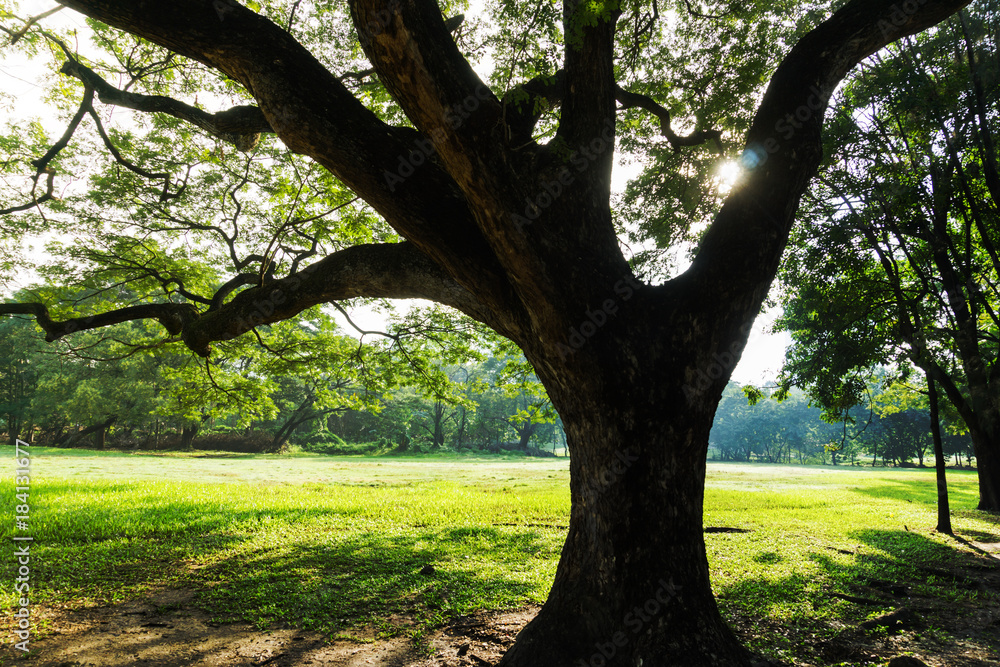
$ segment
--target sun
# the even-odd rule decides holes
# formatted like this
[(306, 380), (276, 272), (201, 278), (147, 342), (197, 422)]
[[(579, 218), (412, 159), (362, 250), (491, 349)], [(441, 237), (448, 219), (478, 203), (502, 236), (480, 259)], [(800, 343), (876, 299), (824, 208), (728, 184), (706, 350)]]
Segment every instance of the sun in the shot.
[(726, 160), (719, 163), (715, 170), (715, 177), (719, 185), (719, 192), (724, 195), (728, 193), (735, 185), (744, 171), (737, 161), (730, 160)]

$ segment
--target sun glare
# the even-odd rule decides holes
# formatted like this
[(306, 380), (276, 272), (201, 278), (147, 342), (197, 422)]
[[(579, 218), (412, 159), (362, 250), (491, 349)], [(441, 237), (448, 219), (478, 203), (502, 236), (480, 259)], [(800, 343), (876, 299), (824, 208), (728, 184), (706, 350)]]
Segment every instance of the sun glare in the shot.
[(727, 160), (720, 163), (716, 168), (716, 178), (719, 183), (719, 193), (725, 195), (730, 191), (736, 183), (742, 173), (742, 169), (738, 162), (731, 160)]

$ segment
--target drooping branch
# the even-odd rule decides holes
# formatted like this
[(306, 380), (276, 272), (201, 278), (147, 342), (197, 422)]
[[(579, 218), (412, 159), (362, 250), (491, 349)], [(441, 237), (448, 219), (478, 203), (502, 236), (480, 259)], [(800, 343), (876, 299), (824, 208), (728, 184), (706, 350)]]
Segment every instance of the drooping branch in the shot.
[(61, 10), (64, 6), (58, 5), (40, 14), (29, 17), (24, 24), (19, 30), (14, 31), (1, 27), (0, 30), (7, 33), (10, 37), (9, 45), (14, 45), (27, 34), (33, 25), (42, 19), (52, 15)]
[[(406, 242), (395, 244), (370, 244), (350, 247), (329, 256), (290, 276), (260, 284), (257, 275), (239, 275), (222, 286), (208, 310), (201, 313), (193, 303), (164, 303), (136, 305), (99, 314), (56, 321), (43, 303), (0, 303), (0, 315), (32, 315), (44, 331), (49, 342), (74, 332), (100, 328), (135, 320), (153, 319), (159, 321), (171, 336), (180, 335), (189, 348), (202, 356), (209, 356), (211, 342), (233, 339), (259, 326), (288, 319), (317, 304), (360, 297), (389, 298), (422, 298), (449, 305), (502, 332), (511, 332), (515, 323), (499, 318), (470, 292), (455, 281), (411, 244)], [(258, 286), (240, 292), (225, 304), (221, 302), (238, 287), (256, 282)]]
[(190, 123), (221, 139), (233, 144), (241, 151), (249, 151), (255, 146), (261, 133), (274, 133), (272, 128), (258, 107), (243, 105), (215, 113), (210, 113), (169, 97), (158, 95), (147, 95), (120, 90), (107, 82), (98, 74), (78, 61), (68, 59), (59, 70), (63, 73), (78, 79), (94, 89), (102, 102), (143, 112), (167, 114)]
[(0, 215), (4, 215), (34, 208), (40, 204), (55, 198), (54, 191), (54, 182), (55, 172), (47, 169), (46, 176), (46, 191), (41, 195), (36, 197), (34, 194), (37, 187), (37, 175), (34, 181), (34, 185), (32, 191), (32, 201), (0, 210)]
[(81, 103), (77, 111), (74, 115), (63, 134), (46, 152), (42, 157), (32, 161), (32, 166), (36, 168), (36, 178), (47, 169), (50, 162), (68, 145), (80, 123), (91, 107), (90, 104), (94, 92), (93, 88), (89, 86), (85, 86), (84, 92)]
[(164, 172), (151, 172), (141, 167), (125, 157), (114, 144), (104, 128), (101, 120), (93, 106), (92, 90), (88, 85), (88, 91), (91, 97), (86, 100), (87, 111), (94, 122), (99, 135), (108, 151), (117, 163), (136, 174), (150, 180), (163, 180), (163, 185), (159, 201), (167, 201), (181, 196), (187, 184), (182, 184), (176, 192), (171, 192), (171, 174)]

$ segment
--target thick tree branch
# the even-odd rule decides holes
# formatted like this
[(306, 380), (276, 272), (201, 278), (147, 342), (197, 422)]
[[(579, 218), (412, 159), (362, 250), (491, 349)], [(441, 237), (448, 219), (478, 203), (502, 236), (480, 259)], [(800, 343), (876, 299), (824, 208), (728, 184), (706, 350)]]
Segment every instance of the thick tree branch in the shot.
[(0, 315), (9, 315), (13, 314), (32, 315), (41, 328), (46, 332), (46, 340), (52, 342), (74, 332), (96, 329), (135, 320), (154, 319), (161, 323), (170, 335), (177, 335), (181, 333), (185, 325), (197, 319), (197, 310), (193, 305), (170, 303), (137, 305), (86, 317), (80, 317), (59, 321), (53, 320), (44, 304), (37, 303), (8, 303), (0, 304)]
[(534, 129), (544, 110), (558, 105), (565, 96), (565, 70), (560, 69), (554, 75), (540, 76), (530, 80), (510, 90), (502, 100), (504, 117), (508, 130), (508, 140), (515, 149), (531, 142)]
[[(529, 142), (534, 128), (545, 109), (557, 106), (564, 100), (566, 93), (566, 70), (560, 70), (553, 75), (537, 77), (509, 91), (503, 98), (504, 112), (511, 143), (515, 148)], [(697, 130), (686, 136), (679, 135), (671, 128), (671, 114), (668, 110), (649, 96), (628, 91), (615, 84), (615, 98), (621, 105), (620, 109), (641, 108), (651, 113), (659, 119), (661, 133), (675, 150), (688, 146), (700, 145), (710, 141), (714, 142), (718, 152), (722, 153), (721, 132), (714, 130)]]
[[(314, 158), (375, 208), (396, 230), (462, 284), (475, 290), (490, 306), (515, 318), (523, 317), (523, 309), (495, 255), (477, 227), (466, 198), (435, 157), (435, 143), (428, 137), (407, 129), (389, 127), (363, 105), (287, 31), (241, 5), (230, 1), (177, 0), (170, 3), (136, 3), (131, 0), (63, 0), (63, 4), (115, 27), (130, 32), (218, 70), (244, 85), (256, 100), (269, 125), (291, 150)], [(438, 12), (440, 30), (451, 40)], [(385, 23), (374, 23), (376, 30)]]
[(240, 287), (248, 285), (257, 284), (261, 283), (261, 277), (256, 274), (238, 274), (224, 284), (217, 290), (210, 303), (210, 311), (216, 310), (222, 306), (226, 298), (234, 291)]
[[(565, 60), (567, 98), (563, 102), (558, 136), (573, 146), (590, 141), (601, 134), (607, 124), (614, 124), (615, 118), (614, 35), (620, 11), (616, 3), (594, 3), (583, 0), (563, 0), (563, 21), (566, 37)], [(585, 179), (587, 187), (602, 190), (605, 169), (610, 174), (613, 155), (610, 150), (601, 162), (601, 168), (594, 169), (592, 177)]]
[(381, 0), (351, 0), (350, 5), (362, 46), (386, 87), (416, 126), (434, 142), (434, 147), (452, 176), (466, 192), (499, 162), (489, 157), (497, 151), (495, 131), (500, 121), (501, 110), (498, 100), (478, 76), (458, 49), (437, 3), (432, 0), (399, 0), (387, 5)]
[(746, 331), (736, 332), (756, 315), (777, 270), (799, 202), (822, 157), (821, 130), (830, 95), (849, 71), (865, 58), (896, 39), (923, 30), (941, 21), (967, 4), (969, 0), (931, 0), (914, 4), (914, 13), (906, 14), (894, 0), (852, 0), (797, 43), (775, 72), (750, 129), (743, 158), (744, 182), (732, 191), (705, 237), (691, 268), (668, 285), (664, 294), (691, 305), (710, 299), (727, 299), (734, 307), (713, 314), (728, 323), (721, 328), (729, 332), (719, 345), (728, 346), (724, 340), (745, 339)]
[(183, 337), (188, 346), (198, 354), (208, 355), (210, 342), (234, 338), (257, 326), (287, 319), (314, 305), (358, 297), (407, 298), (422, 298), (449, 305), (482, 322), (503, 332), (507, 326), (467, 290), (452, 279), (410, 243), (374, 244), (353, 246), (333, 254), (293, 275), (242, 291), (221, 307), (208, 311), (184, 329)]
[[(96, 315), (57, 321), (52, 319), (46, 306), (40, 303), (0, 303), (0, 315), (20, 314), (33, 316), (46, 333), (46, 340), (53, 341), (76, 331), (95, 329), (134, 320), (155, 319), (173, 336), (179, 335), (190, 348), (201, 356), (209, 356), (211, 342), (231, 339), (248, 332), (255, 327), (288, 319), (317, 304), (359, 297), (394, 298), (422, 298), (451, 306), (503, 333), (510, 333), (510, 323), (499, 319), (470, 292), (457, 283), (411, 244), (406, 242), (395, 244), (374, 244), (353, 246), (333, 254), (293, 275), (242, 291), (226, 303), (214, 303), (206, 312), (201, 312), (192, 304), (163, 303), (132, 306)], [(230, 281), (219, 290), (223, 298), (239, 286), (259, 280), (259, 276), (240, 276)]]
[(144, 112), (164, 113), (188, 122), (223, 140), (233, 143), (241, 151), (251, 150), (256, 144), (261, 133), (270, 133), (274, 131), (259, 108), (249, 105), (239, 106), (217, 113), (209, 113), (180, 101), (165, 96), (140, 94), (120, 90), (109, 84), (93, 70), (74, 60), (66, 60), (60, 71), (81, 81), (95, 90), (102, 102)]

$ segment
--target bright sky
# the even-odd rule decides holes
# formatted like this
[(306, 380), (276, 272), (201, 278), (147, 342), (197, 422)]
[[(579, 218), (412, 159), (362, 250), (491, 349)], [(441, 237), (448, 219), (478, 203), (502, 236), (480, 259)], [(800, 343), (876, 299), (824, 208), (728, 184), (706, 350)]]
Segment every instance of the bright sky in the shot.
[[(52, 134), (57, 134), (62, 131), (61, 125), (48, 114), (40, 99), (44, 90), (36, 81), (39, 74), (39, 65), (21, 57), (10, 57), (10, 53), (0, 51), (0, 89), (16, 100), (16, 107), (6, 105), (0, 109), (5, 117), (38, 117)], [(788, 339), (787, 335), (776, 336), (767, 332), (778, 313), (764, 313), (756, 322), (741, 362), (734, 371), (733, 379), (739, 382), (761, 384), (774, 379), (781, 365)], [(77, 27), (82, 35), (87, 29), (82, 16), (70, 10), (63, 10), (43, 20), (43, 25), (65, 27)], [(638, 173), (639, 165), (620, 166), (616, 163), (612, 186), (617, 193), (623, 190), (628, 179)], [(51, 0), (30, 0), (20, 3), (19, 14), (23, 17), (37, 15), (56, 6)], [(368, 310), (357, 310), (351, 315), (358, 325), (367, 329), (380, 329), (383, 322), (381, 316)], [(734, 164), (723, 168), (719, 176), (730, 182), (739, 176), (738, 167)], [(30, 282), (34, 277), (26, 273), (21, 282)], [(85, 40), (81, 39), (78, 46), (86, 48)], [(350, 330), (346, 322), (341, 321), (342, 326)]]

